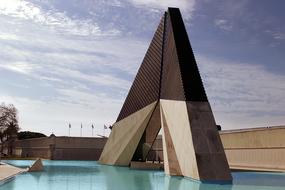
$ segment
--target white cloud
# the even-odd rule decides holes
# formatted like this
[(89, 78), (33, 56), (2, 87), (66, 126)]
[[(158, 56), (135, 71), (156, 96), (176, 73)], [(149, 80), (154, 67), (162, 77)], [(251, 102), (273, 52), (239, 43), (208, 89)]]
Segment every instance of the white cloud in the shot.
[[(83, 122), (83, 136), (91, 136), (91, 124), (94, 124), (95, 128), (94, 134), (98, 134), (103, 135), (104, 133), (103, 124), (112, 124), (115, 120), (121, 104), (118, 100), (111, 99), (106, 96), (91, 95), (91, 94), (67, 89), (63, 90), (66, 96), (65, 97), (68, 101), (55, 100), (50, 102), (29, 99), (21, 97), (0, 96), (1, 101), (12, 103), (16, 106), (19, 111), (20, 127), (25, 130), (37, 131), (48, 135), (53, 132), (57, 135), (68, 135), (68, 123), (72, 123), (71, 136), (80, 136), (80, 123)], [(89, 106), (85, 106), (87, 102)], [(109, 131), (105, 131), (107, 135)]]
[[(1, 24), (0, 43), (1, 47), (0, 56), (0, 75), (7, 75), (7, 70), (17, 73), (16, 77), (11, 80), (7, 79), (8, 83), (15, 86), (12, 91), (16, 94), (9, 94), (10, 89), (5, 89), (6, 84), (1, 83), (0, 100), (9, 103), (14, 103), (19, 109), (22, 129), (33, 130), (49, 134), (53, 131), (58, 135), (68, 135), (68, 122), (71, 122), (73, 126), (78, 126), (78, 131), (73, 127), (71, 135), (79, 135), (79, 127), (82, 121), (84, 126), (89, 125), (93, 122), (100, 127), (105, 123), (111, 124), (115, 120), (129, 87), (147, 48), (148, 42), (137, 38), (118, 38), (111, 35), (117, 35), (116, 30), (104, 31), (93, 21), (87, 19), (81, 20), (69, 17), (65, 12), (61, 12), (57, 9), (47, 10), (26, 1), (14, 0), (1, 0), (0, 7), (0, 20)], [(207, 58), (200, 56), (198, 60), (209, 97), (218, 123), (222, 124), (222, 128), (239, 128), (280, 124), (285, 122), (283, 109), (285, 105), (282, 96), (285, 90), (285, 78), (266, 71), (263, 67), (239, 63), (228, 64), (227, 61)], [(195, 1), (185, 0), (181, 1), (127, 0), (137, 6), (164, 10), (169, 6), (178, 6), (186, 13), (190, 15), (194, 9)], [(229, 30), (227, 19), (216, 20), (216, 25), (225, 30)], [(19, 74), (23, 74), (25, 80), (17, 79)], [(28, 87), (21, 91), (21, 86)]]
[[(273, 39), (277, 41), (281, 40), (285, 40), (285, 32), (281, 32), (283, 31), (279, 29), (280, 30), (276, 29), (275, 30), (273, 29), (266, 29), (264, 32), (270, 35)], [(274, 45), (276, 45), (275, 43)]]
[(279, 40), (285, 40), (285, 33), (273, 33), (273, 35), (274, 39)]
[(66, 33), (69, 34), (83, 36), (91, 36), (89, 35), (98, 36), (111, 36), (118, 35), (120, 32), (114, 29), (107, 31), (102, 32), (99, 26), (95, 22), (90, 19), (81, 19), (71, 18), (67, 16), (64, 12), (60, 12), (56, 10), (51, 9), (47, 11), (36, 5), (30, 2), (23, 0), (1, 0), (0, 7), (0, 15), (4, 15), (9, 16), (20, 19), (30, 20), (37, 23), (47, 26), (55, 30), (64, 34)]
[(285, 76), (272, 73), (268, 71), (262, 66), (244, 63), (235, 62), (224, 60), (211, 59), (203, 56), (198, 56), (198, 61), (203, 80), (218, 123), (222, 124), (224, 129), (243, 128), (276, 125), (280, 125), (285, 123), (284, 117), (285, 113), (284, 109), (285, 105), (284, 95), (285, 89)]
[[(25, 21), (18, 22), (18, 21), (2, 19), (0, 15), (0, 21), (6, 34), (17, 37), (18, 41), (0, 40), (1, 49), (0, 54), (1, 58), (0, 63), (0, 68), (3, 69), (26, 75), (32, 79), (39, 79), (52, 82), (55, 88), (62, 85), (71, 85), (84, 86), (87, 81), (92, 85), (107, 86), (113, 88), (128, 89), (131, 83), (124, 78), (126, 73), (128, 78), (136, 72), (143, 56), (147, 42), (143, 42), (139, 39), (127, 38), (113, 38), (95, 39), (91, 37), (81, 38), (75, 38), (58, 35), (53, 31)], [(114, 74), (117, 71), (123, 74), (114, 75)], [(30, 31), (38, 31), (31, 35)], [(19, 27), (21, 25), (26, 27)], [(129, 44), (127, 47), (125, 44)]]
[[(114, 72), (109, 70), (114, 70), (134, 75), (140, 63), (140, 58), (144, 53), (144, 44), (139, 43), (135, 40), (126, 39), (123, 43), (115, 39), (113, 40), (106, 39), (105, 41), (96, 40), (91, 42), (78, 40), (66, 40), (55, 36), (51, 38), (52, 42), (42, 40), (40, 45), (32, 40), (32, 37), (26, 36), (22, 45), (12, 46), (4, 44), (0, 53), (2, 57), (0, 61), (0, 68), (3, 69), (27, 75), (34, 79), (39, 79), (61, 83), (68, 79), (70, 81), (77, 81), (80, 83), (90, 82), (94, 85), (105, 86), (109, 86), (114, 88), (118, 88), (126, 90), (130, 87), (130, 82), (125, 79), (123, 75), (114, 75)], [(130, 45), (125, 48), (121, 48), (126, 41), (129, 41)], [(25, 35), (25, 29), (21, 32)], [(57, 44), (51, 44), (55, 40)]]
[[(229, 129), (268, 126), (284, 124), (285, 102), (283, 96), (285, 89), (285, 77), (268, 72), (264, 67), (236, 62), (229, 62), (225, 60), (220, 60), (199, 56), (197, 60), (207, 92), (217, 123), (222, 125), (222, 129)], [(69, 88), (56, 88), (59, 95), (48, 101), (43, 101), (17, 96), (0, 96), (1, 101), (9, 103), (14, 103), (20, 112), (21, 127), (26, 130), (32, 130), (42, 132), (49, 134), (53, 132), (58, 135), (68, 135), (68, 122), (72, 122), (72, 135), (79, 135), (79, 127), (81, 122), (83, 122), (84, 130), (84, 135), (90, 136), (92, 130), (87, 127), (93, 122), (98, 127), (95, 133), (104, 134), (103, 127), (104, 123), (112, 124), (115, 120), (125, 97), (119, 98), (111, 98), (109, 93), (104, 93), (99, 90), (94, 93), (88, 90), (90, 89), (76, 88), (85, 82)], [(113, 84), (115, 86), (121, 84)]]
[[(83, 126), (95, 124), (95, 133), (103, 134), (103, 124), (113, 124), (121, 107), (124, 95), (131, 84), (129, 80), (135, 73), (146, 50), (147, 42), (131, 37), (126, 38), (109, 35), (108, 31), (92, 31), (92, 27), (98, 25), (88, 20), (78, 20), (67, 17), (65, 13), (54, 9), (47, 11), (29, 2), (17, 0), (18, 1), (5, 1), (7, 4), (1, 4), (0, 13), (0, 21), (1, 25), (0, 42), (1, 49), (0, 54), (0, 75), (4, 76), (0, 83), (0, 100), (9, 103), (13, 103), (20, 111), (20, 125), (23, 130), (32, 130), (49, 134), (53, 132), (57, 135), (67, 135), (65, 128), (70, 121), (72, 125), (72, 135), (79, 135), (79, 130), (75, 131), (82, 121)], [(83, 134), (88, 136), (92, 132), (84, 129)], [(63, 34), (63, 30), (70, 35)]]
[(227, 20), (223, 19), (216, 19), (215, 21), (214, 19), (214, 24), (219, 28), (226, 31), (231, 31), (233, 26), (230, 24), (229, 23)]
[(0, 33), (0, 40), (18, 40), (19, 39), (18, 36), (14, 35), (15, 34), (4, 33)]
[(196, 0), (178, 0), (180, 1), (174, 0), (127, 0), (129, 1), (135, 5), (138, 6), (146, 6), (147, 8), (156, 9), (162, 9), (166, 11), (168, 7), (175, 7), (180, 8), (180, 10), (184, 13), (184, 17), (187, 19), (191, 17), (192, 12), (194, 11), (195, 5)]
[(94, 73), (96, 74), (87, 74), (80, 72), (81, 71), (71, 69), (63, 68), (58, 67), (49, 72), (58, 75), (56, 76), (61, 76), (64, 72), (64, 78), (71, 78), (74, 80), (82, 80), (91, 82), (96, 85), (104, 86), (108, 86), (117, 88), (128, 89), (130, 85), (130, 82), (114, 76), (110, 74)]
[(13, 63), (9, 63), (3, 64), (5, 63), (0, 64), (0, 68), (5, 69), (12, 71), (17, 72), (24, 74), (28, 74), (32, 72), (36, 67), (40, 67), (38, 65), (34, 65), (30, 63), (24, 62), (11, 62)]

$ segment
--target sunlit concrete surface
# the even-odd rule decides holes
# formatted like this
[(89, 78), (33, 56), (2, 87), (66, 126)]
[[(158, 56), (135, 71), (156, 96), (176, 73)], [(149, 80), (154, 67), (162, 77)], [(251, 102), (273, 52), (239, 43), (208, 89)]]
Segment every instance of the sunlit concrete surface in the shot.
[(231, 169), (255, 170), (264, 171), (281, 171), (285, 172), (285, 143), (284, 139), (285, 135), (285, 126), (277, 126), (273, 127), (268, 127), (236, 130), (222, 131), (220, 134), (221, 138), (226, 154), (228, 161), (230, 165)]
[(19, 168), (5, 163), (1, 163), (0, 166), (0, 181), (3, 181), (8, 179), (20, 173), (27, 171), (27, 169)]

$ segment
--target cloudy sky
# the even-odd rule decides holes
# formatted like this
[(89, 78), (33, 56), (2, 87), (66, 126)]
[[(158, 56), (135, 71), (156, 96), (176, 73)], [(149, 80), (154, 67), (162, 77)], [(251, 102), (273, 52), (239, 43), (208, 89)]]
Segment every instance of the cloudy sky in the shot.
[(116, 118), (161, 17), (168, 6), (180, 7), (198, 64), (217, 123), (221, 125), (223, 129), (230, 129), (279, 125), (285, 124), (285, 37), (284, 12), (285, 2), (281, 0), (181, 0), (177, 1), (171, 0), (0, 0), (0, 102), (12, 103), (19, 109), (20, 129), (41, 132), (48, 135), (53, 132), (57, 135), (68, 135), (68, 122), (72, 124), (71, 133), (72, 137), (80, 135), (80, 123), (83, 123), (83, 136), (91, 136), (91, 122), (95, 127), (95, 134), (104, 134), (103, 125), (113, 123)]

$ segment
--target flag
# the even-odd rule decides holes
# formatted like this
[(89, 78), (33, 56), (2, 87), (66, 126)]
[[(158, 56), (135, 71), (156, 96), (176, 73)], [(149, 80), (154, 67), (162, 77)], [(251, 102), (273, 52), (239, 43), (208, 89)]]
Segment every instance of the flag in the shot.
[(71, 128), (71, 124), (69, 122), (69, 128)]
[(82, 127), (82, 122), (81, 124), (81, 129)]
[(108, 126), (104, 125), (104, 129), (107, 129), (107, 127)]
[(94, 125), (92, 124), (91, 128), (92, 126), (92, 129), (94, 129)]

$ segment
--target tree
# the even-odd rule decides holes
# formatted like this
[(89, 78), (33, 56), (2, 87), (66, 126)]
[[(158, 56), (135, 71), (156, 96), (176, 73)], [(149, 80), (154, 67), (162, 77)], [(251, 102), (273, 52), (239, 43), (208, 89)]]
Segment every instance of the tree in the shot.
[(0, 106), (0, 130), (2, 134), (2, 138), (1, 140), (3, 143), (3, 138), (9, 139), (11, 136), (17, 134), (18, 129), (19, 130), (17, 114), (19, 113), (13, 104), (6, 105), (5, 103), (2, 103)]
[(21, 131), (23, 132), (19, 132), (17, 136), (19, 140), (34, 138), (46, 137), (47, 136), (41, 133), (34, 132), (28, 131)]
[(13, 104), (9, 104), (7, 105), (4, 103), (3, 102), (0, 106), (0, 140), (2, 143), (7, 140), (11, 139), (14, 135), (16, 135), (20, 128), (19, 129), (18, 120), (18, 111), (14, 105)]

